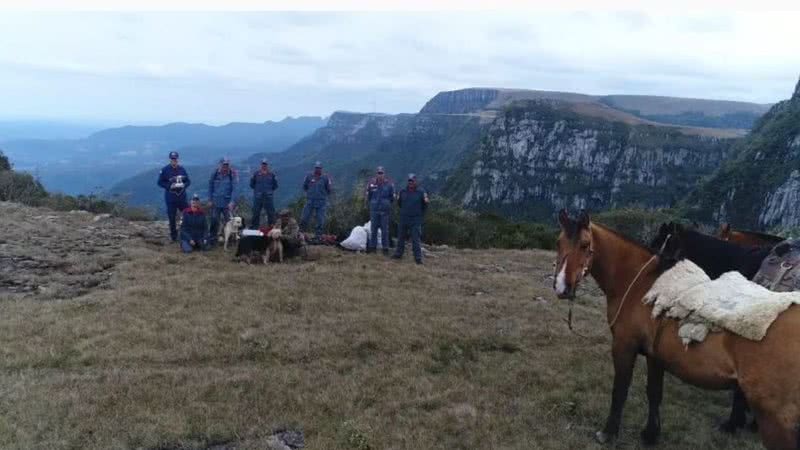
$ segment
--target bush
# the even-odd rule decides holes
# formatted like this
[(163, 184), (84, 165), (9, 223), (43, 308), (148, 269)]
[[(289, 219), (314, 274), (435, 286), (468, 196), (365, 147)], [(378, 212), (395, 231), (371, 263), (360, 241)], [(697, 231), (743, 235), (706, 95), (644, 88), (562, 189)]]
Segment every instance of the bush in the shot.
[(0, 201), (8, 201), (22, 203), (37, 206), (47, 197), (47, 193), (42, 184), (29, 174), (16, 172), (11, 170), (0, 170)]

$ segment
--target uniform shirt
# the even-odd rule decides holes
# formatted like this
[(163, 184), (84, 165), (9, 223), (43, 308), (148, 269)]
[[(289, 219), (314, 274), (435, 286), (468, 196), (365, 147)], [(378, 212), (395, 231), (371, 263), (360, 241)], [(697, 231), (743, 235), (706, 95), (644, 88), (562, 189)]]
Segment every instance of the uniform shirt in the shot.
[[(179, 165), (173, 168), (170, 163), (161, 169), (157, 183), (159, 186), (165, 190), (165, 198), (168, 200), (176, 200), (180, 198), (185, 198), (186, 189), (190, 186), (191, 182), (186, 171), (183, 166)], [(173, 189), (172, 186), (177, 180), (179, 175), (184, 185), (182, 188), (177, 188)]]
[(238, 182), (238, 175), (233, 169), (229, 169), (227, 173), (223, 174), (221, 170), (217, 169), (213, 174), (209, 182), (209, 197), (216, 207), (222, 207), (233, 201), (236, 196), (236, 189)]
[(315, 173), (311, 173), (306, 176), (303, 184), (303, 188), (306, 193), (309, 200), (325, 201), (331, 192), (331, 180), (327, 174), (322, 174), (318, 177), (313, 174)]
[(190, 207), (183, 210), (183, 217), (181, 225), (181, 236), (182, 240), (189, 240), (202, 241), (206, 235), (206, 216), (202, 209), (199, 208), (195, 209)]
[(427, 198), (427, 194), (425, 190), (418, 187), (412, 191), (407, 188), (400, 191), (398, 198), (398, 204), (400, 208), (400, 216), (408, 218), (421, 218), (425, 213), (427, 206), (425, 201)]
[(391, 207), (393, 202), (395, 193), (393, 184), (388, 179), (384, 179), (382, 183), (373, 178), (367, 185), (367, 195), (370, 211), (377, 212), (387, 212), (391, 211)]
[(253, 190), (255, 195), (273, 195), (273, 193), (278, 187), (277, 179), (274, 173), (270, 171), (265, 173), (260, 170), (253, 174), (250, 180), (250, 186)]

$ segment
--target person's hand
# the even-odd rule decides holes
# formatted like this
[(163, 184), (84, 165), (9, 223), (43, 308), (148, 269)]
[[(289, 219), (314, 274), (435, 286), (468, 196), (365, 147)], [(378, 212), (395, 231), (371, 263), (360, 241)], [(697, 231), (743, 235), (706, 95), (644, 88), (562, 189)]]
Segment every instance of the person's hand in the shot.
[(191, 246), (195, 246), (196, 244), (197, 243), (193, 240), (189, 240), (191, 241), (189, 242)]

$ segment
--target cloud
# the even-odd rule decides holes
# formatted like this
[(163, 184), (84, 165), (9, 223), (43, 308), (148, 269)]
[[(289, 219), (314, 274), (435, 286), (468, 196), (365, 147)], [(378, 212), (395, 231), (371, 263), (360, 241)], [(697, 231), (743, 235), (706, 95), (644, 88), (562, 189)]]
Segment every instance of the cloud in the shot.
[(691, 96), (773, 103), (789, 95), (800, 70), (800, 54), (794, 50), (800, 13), (717, 12), (685, 15), (639, 11), (608, 13), (526, 11), (522, 13), (507, 12), (355, 13), (10, 13), (0, 16), (4, 39), (0, 41), (0, 91), (6, 115), (138, 121), (206, 121), (211, 122), (279, 120), (287, 115), (328, 114), (335, 110), (372, 110), (374, 101), (383, 112), (414, 112), (440, 90), (477, 86), (509, 87), (583, 92)]

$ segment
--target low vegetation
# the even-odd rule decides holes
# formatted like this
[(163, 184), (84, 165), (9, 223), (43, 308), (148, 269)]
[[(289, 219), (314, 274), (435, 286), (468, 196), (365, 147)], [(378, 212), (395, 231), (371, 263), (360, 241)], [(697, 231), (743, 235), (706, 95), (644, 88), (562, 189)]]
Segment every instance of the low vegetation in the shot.
[(131, 220), (149, 221), (155, 219), (155, 212), (146, 208), (129, 206), (121, 197), (113, 197), (106, 200), (95, 195), (83, 195), (73, 196), (55, 193), (48, 193), (41, 182), (28, 173), (15, 172), (8, 158), (0, 150), (0, 201), (10, 201), (32, 206), (41, 206), (60, 211), (82, 210), (97, 214), (109, 214)]

